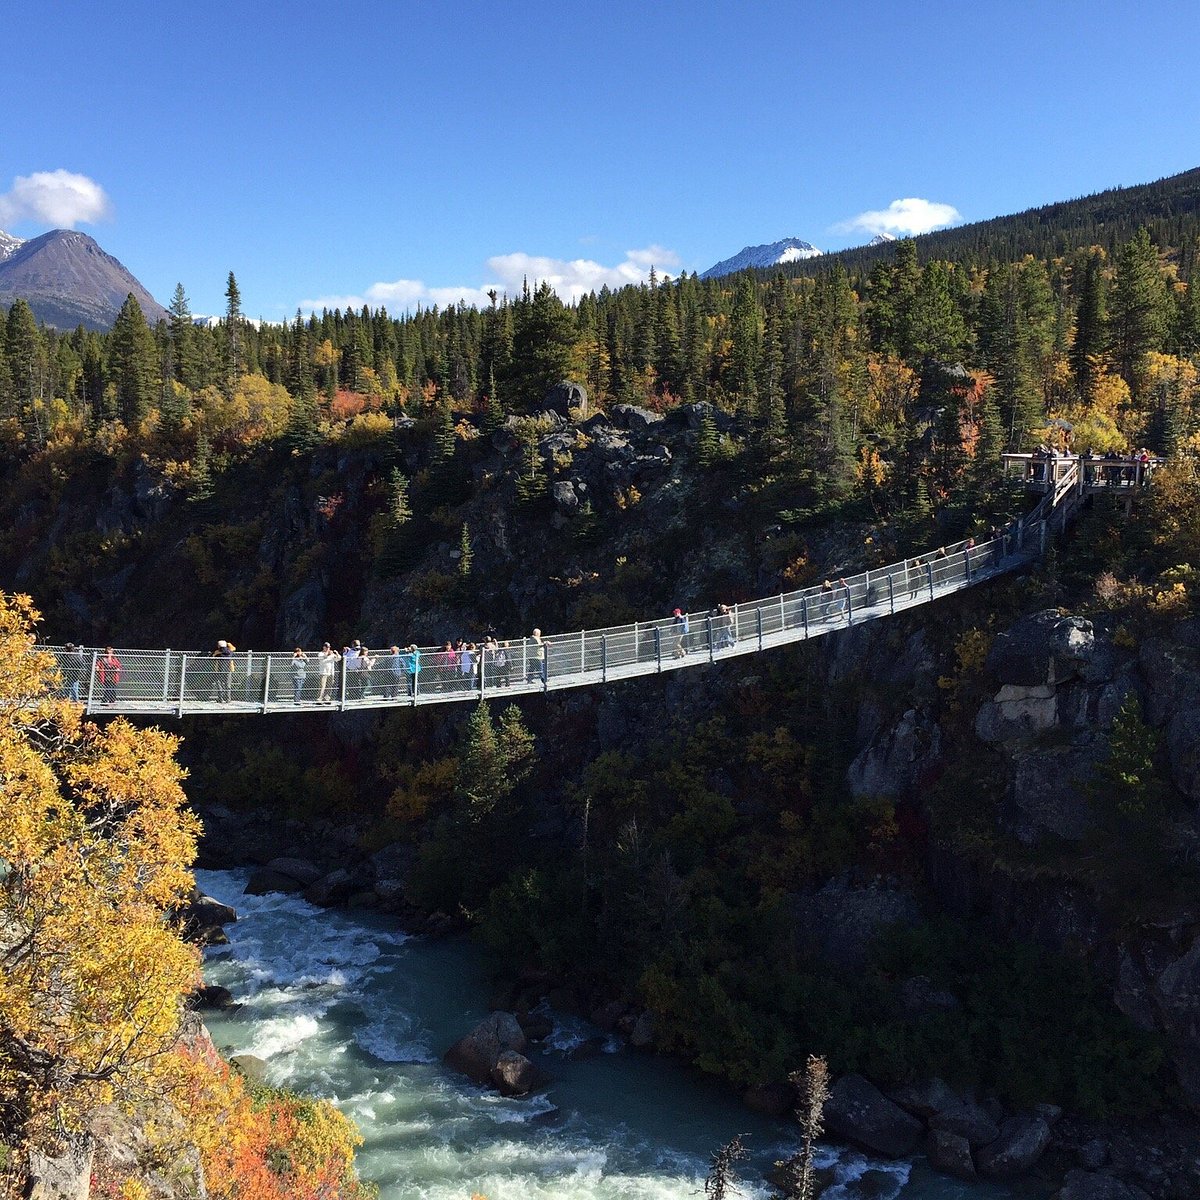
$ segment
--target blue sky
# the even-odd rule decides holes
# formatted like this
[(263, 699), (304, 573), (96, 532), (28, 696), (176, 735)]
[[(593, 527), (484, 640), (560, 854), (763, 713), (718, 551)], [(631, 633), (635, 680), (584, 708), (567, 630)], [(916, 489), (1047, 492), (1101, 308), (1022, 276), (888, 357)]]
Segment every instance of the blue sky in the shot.
[(228, 270), (236, 271), (247, 315), (279, 320), (303, 303), (368, 299), (394, 310), (520, 285), (521, 275), (554, 279), (562, 294), (663, 271), (701, 270), (749, 245), (796, 235), (826, 250), (869, 240), (871, 221), (849, 230), (845, 223), (908, 197), (949, 207), (970, 221), (1200, 166), (1200, 87), (1194, 61), (1200, 14), (1193, 3), (1093, 1), (772, 2), (422, 3), (159, 4), (26, 1), (3, 18), (8, 113), (0, 143), (0, 228), (24, 238), (72, 222), (124, 262), (163, 303), (181, 280), (196, 312), (220, 312)]

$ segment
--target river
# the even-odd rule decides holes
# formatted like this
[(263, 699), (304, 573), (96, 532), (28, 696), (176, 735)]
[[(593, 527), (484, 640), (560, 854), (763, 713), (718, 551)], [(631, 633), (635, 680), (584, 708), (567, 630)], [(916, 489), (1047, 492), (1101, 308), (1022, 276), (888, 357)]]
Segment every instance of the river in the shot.
[[(444, 1050), (486, 1016), (488, 981), (479, 951), (465, 940), (410, 938), (369, 912), (318, 909), (293, 896), (243, 896), (246, 871), (199, 871), (200, 889), (236, 908), (240, 919), (226, 930), (231, 942), (206, 953), (205, 979), (229, 988), (242, 1005), (237, 1011), (207, 1014), (207, 1024), (224, 1054), (251, 1053), (268, 1062), (268, 1082), (329, 1098), (357, 1122), (366, 1140), (357, 1157), (361, 1176), (379, 1183), (381, 1200), (467, 1200), (477, 1193), (496, 1200), (692, 1200), (702, 1191), (712, 1152), (736, 1134), (742, 1134), (752, 1157), (740, 1165), (740, 1197), (765, 1198), (764, 1170), (796, 1148), (794, 1127), (755, 1116), (719, 1088), (667, 1059), (629, 1051), (610, 1038), (600, 1052), (581, 1058), (571, 1052), (599, 1033), (584, 1022), (554, 1013), (555, 1033), (531, 1056), (554, 1080), (546, 1092), (526, 1099), (506, 1099), (476, 1086), (440, 1065)], [(959, 1183), (931, 1173), (923, 1162), (882, 1162), (845, 1148), (821, 1147), (820, 1158), (835, 1180), (823, 1200), (1011, 1200), (1046, 1196), (1045, 1188), (1025, 1190)]]

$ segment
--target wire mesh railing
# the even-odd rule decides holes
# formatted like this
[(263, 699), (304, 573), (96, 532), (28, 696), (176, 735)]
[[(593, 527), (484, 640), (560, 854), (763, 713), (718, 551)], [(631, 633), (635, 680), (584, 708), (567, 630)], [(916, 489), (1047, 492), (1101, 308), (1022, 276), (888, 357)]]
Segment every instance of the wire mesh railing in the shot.
[(61, 690), (93, 713), (165, 714), (345, 711), (493, 698), (596, 684), (714, 662), (804, 640), (918, 606), (1012, 569), (1044, 551), (1051, 520), (1061, 514), (1064, 521), (1078, 489), (1078, 472), (1070, 472), (1027, 517), (979, 544), (970, 538), (927, 554), (777, 596), (614, 627), (483, 642), (462, 648), (401, 646), (288, 653), (219, 649), (214, 652), (112, 648), (41, 647), (56, 656)]

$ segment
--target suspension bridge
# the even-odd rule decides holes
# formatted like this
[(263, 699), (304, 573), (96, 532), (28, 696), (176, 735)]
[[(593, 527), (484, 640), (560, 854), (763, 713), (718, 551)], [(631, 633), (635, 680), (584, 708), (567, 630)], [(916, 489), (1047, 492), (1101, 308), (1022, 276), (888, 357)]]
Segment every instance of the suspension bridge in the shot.
[(410, 707), (555, 691), (686, 669), (794, 644), (921, 606), (1020, 568), (1042, 557), (1052, 532), (1063, 529), (1085, 495), (1104, 490), (1123, 490), (1144, 485), (1151, 468), (1142, 460), (1105, 461), (1103, 472), (1075, 456), (1005, 455), (1005, 470), (1020, 472), (1028, 489), (1042, 496), (1031, 512), (991, 538), (947, 545), (925, 554), (813, 587), (700, 612), (606, 628), (511, 639), (480, 648), (466, 663), (436, 647), (372, 651), (364, 656), (327, 656), (247, 651), (216, 658), (212, 652), (59, 646), (38, 647), (56, 656), (62, 689), (90, 713), (171, 716), (345, 711)]

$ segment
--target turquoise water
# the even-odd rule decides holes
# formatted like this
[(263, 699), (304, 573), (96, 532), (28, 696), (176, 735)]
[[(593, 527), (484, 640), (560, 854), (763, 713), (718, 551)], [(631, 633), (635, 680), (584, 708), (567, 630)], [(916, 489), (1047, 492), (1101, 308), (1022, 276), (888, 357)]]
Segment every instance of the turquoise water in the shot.
[[(572, 1058), (571, 1050), (600, 1032), (579, 1020), (554, 1014), (555, 1032), (532, 1056), (553, 1080), (546, 1092), (526, 1099), (504, 1099), (441, 1067), (443, 1051), (485, 1016), (488, 983), (478, 951), (464, 941), (408, 938), (369, 913), (318, 909), (293, 896), (242, 896), (245, 872), (197, 872), (200, 889), (238, 909), (239, 921), (226, 929), (232, 944), (207, 952), (205, 979), (229, 987), (244, 1007), (232, 1014), (209, 1014), (208, 1027), (224, 1053), (250, 1053), (267, 1060), (269, 1082), (328, 1097), (357, 1122), (366, 1140), (359, 1154), (360, 1174), (380, 1184), (381, 1200), (467, 1200), (475, 1192), (494, 1200), (680, 1200), (701, 1195), (712, 1152), (740, 1133), (752, 1155), (741, 1167), (743, 1197), (767, 1197), (763, 1171), (795, 1150), (794, 1127), (755, 1116), (722, 1090), (667, 1060), (626, 1050), (613, 1038), (593, 1057)], [(821, 1157), (836, 1182), (823, 1196), (832, 1200), (1011, 1200), (1011, 1189), (958, 1183), (930, 1173), (923, 1162), (881, 1162), (844, 1148), (822, 1147)]]

